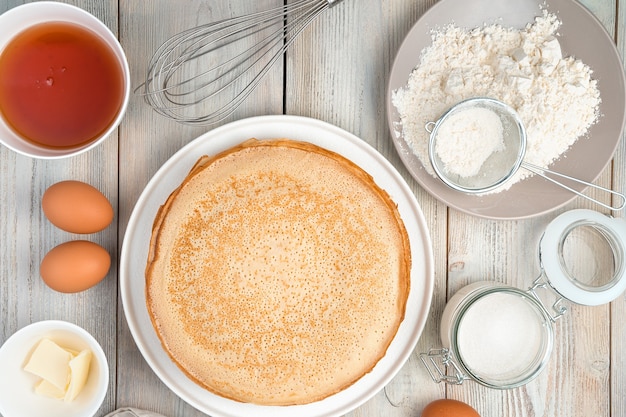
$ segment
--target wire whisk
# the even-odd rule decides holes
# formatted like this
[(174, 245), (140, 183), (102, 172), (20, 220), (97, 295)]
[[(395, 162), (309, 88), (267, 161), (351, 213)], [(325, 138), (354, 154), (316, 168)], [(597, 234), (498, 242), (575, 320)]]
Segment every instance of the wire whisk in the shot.
[(158, 48), (149, 62), (146, 81), (136, 90), (142, 93), (147, 103), (158, 113), (183, 124), (200, 125), (210, 125), (223, 120), (234, 112), (257, 87), (270, 70), (280, 59), (302, 31), (323, 12), (339, 0), (297, 0), (283, 6), (238, 17), (221, 20), (196, 27), (175, 35)]

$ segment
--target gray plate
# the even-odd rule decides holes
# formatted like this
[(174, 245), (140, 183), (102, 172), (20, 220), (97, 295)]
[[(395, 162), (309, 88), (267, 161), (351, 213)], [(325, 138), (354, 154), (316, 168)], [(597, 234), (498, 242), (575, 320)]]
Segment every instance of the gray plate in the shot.
[[(399, 48), (390, 75), (387, 94), (387, 111), (389, 127), (397, 150), (403, 162), (413, 177), (432, 195), (449, 206), (476, 216), (493, 219), (515, 219), (526, 218), (546, 213), (559, 208), (573, 199), (575, 195), (537, 176), (519, 182), (506, 191), (484, 196), (469, 195), (453, 190), (427, 172), (419, 159), (414, 155), (402, 137), (393, 132), (401, 131), (400, 116), (391, 101), (391, 95), (393, 91), (406, 85), (411, 71), (419, 64), (420, 52), (431, 44), (431, 31), (453, 23), (461, 27), (472, 28), (485, 24), (498, 23), (506, 27), (522, 28), (541, 14), (540, 6), (544, 0), (441, 0), (425, 13), (412, 28)], [(556, 14), (563, 24), (558, 31), (563, 55), (579, 58), (593, 70), (592, 78), (597, 79), (602, 101), (600, 106), (601, 118), (589, 131), (588, 137), (580, 138), (565, 155), (551, 166), (553, 170), (591, 182), (597, 178), (610, 161), (620, 140), (625, 120), (626, 92), (623, 67), (613, 40), (593, 14), (577, 2), (570, 0), (550, 0), (547, 9)], [(578, 185), (571, 186), (580, 191), (585, 187)]]

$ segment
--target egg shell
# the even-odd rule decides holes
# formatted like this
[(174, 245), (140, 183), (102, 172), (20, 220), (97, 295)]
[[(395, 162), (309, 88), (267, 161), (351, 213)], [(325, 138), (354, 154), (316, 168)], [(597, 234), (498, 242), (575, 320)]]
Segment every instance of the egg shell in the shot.
[(42, 198), (42, 208), (45, 215), (53, 225), (65, 231), (80, 234), (94, 233), (104, 229), (112, 222), (114, 215), (112, 206), (106, 197), (95, 187), (80, 181), (69, 180), (59, 182), (49, 187), (45, 192)]
[(40, 264), (40, 274), (43, 280), (50, 288), (63, 293), (73, 293), (83, 291), (94, 286), (104, 279), (110, 269), (111, 259), (109, 253), (101, 246), (93, 242), (82, 240), (75, 240), (58, 245), (48, 252)]
[(440, 399), (432, 402), (427, 405), (422, 412), (421, 417), (480, 417), (477, 411), (466, 403), (460, 401), (449, 399)]

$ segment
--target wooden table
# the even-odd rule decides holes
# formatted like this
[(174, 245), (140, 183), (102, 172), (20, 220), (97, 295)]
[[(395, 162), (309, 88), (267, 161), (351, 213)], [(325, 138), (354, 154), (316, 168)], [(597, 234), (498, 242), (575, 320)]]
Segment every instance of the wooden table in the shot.
[[(610, 304), (598, 307), (572, 306), (566, 318), (557, 322), (555, 349), (547, 369), (535, 380), (524, 387), (506, 391), (490, 390), (470, 381), (456, 387), (432, 382), (417, 355), (439, 344), (438, 328), (445, 303), (460, 287), (479, 279), (488, 279), (527, 289), (537, 272), (536, 245), (542, 230), (561, 211), (591, 205), (578, 198), (560, 211), (528, 220), (512, 221), (484, 220), (449, 209), (418, 186), (400, 162), (386, 124), (385, 105), (386, 83), (395, 52), (409, 29), (435, 0), (346, 0), (327, 13), (306, 31), (289, 54), (282, 71), (279, 67), (256, 94), (225, 123), (255, 115), (278, 114), (300, 115), (320, 119), (349, 131), (375, 147), (396, 166), (417, 196), (431, 232), (435, 261), (435, 289), (428, 323), (411, 358), (387, 387), (349, 416), (418, 416), (429, 401), (446, 397), (469, 402), (483, 417), (521, 416), (626, 416), (626, 325), (626, 299), (622, 296)], [(102, 345), (110, 362), (110, 388), (98, 416), (127, 405), (152, 410), (172, 417), (204, 415), (179, 399), (156, 377), (139, 352), (128, 329), (118, 291), (118, 258), (129, 216), (138, 197), (153, 174), (175, 151), (210, 128), (183, 126), (155, 114), (137, 94), (132, 96), (126, 117), (116, 133), (97, 148), (72, 159), (51, 161), (30, 159), (0, 146), (0, 297), (0, 343), (29, 323), (47, 319), (60, 319), (76, 323), (91, 332)], [(49, 289), (39, 277), (39, 264), (44, 254), (57, 244), (80, 237), (56, 229), (44, 218), (40, 206), (42, 193), (53, 183), (70, 178), (96, 185), (111, 201), (116, 213), (113, 225), (87, 238), (104, 246), (112, 254), (113, 266), (105, 280), (94, 288), (79, 294), (60, 294)], [(75, 0), (75, 4), (101, 18), (119, 38), (129, 58), (133, 86), (142, 83), (148, 59), (159, 44), (180, 30), (208, 21), (244, 12), (246, 8), (263, 8), (283, 2), (273, 0), (243, 1), (203, 0)], [(609, 32), (613, 33), (622, 56), (626, 48), (626, 3), (618, 0), (584, 0), (585, 5), (602, 21)], [(596, 183), (626, 192), (626, 147), (620, 146), (613, 161)], [(22, 0), (0, 0), (0, 12), (21, 4)]]

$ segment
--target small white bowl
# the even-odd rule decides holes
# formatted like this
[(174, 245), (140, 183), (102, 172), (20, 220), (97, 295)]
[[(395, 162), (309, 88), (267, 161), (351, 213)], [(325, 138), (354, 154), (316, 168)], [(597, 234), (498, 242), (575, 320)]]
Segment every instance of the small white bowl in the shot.
[[(37, 322), (20, 329), (9, 338), (0, 349), (0, 414), (4, 417), (92, 417), (99, 409), (107, 393), (109, 375), (107, 359), (101, 347), (94, 337), (77, 325), (62, 321), (50, 320)], [(85, 386), (78, 396), (71, 402), (45, 397), (35, 393), (34, 388), (40, 378), (27, 372), (23, 368), (34, 349), (43, 338), (48, 338), (63, 347), (77, 351), (89, 348), (93, 353), (88, 378)]]
[(105, 41), (116, 56), (122, 68), (123, 75), (124, 94), (121, 106), (115, 119), (101, 135), (86, 143), (75, 147), (61, 148), (49, 148), (37, 145), (24, 139), (11, 128), (1, 116), (0, 119), (0, 143), (20, 154), (41, 159), (56, 159), (74, 156), (96, 147), (108, 137), (119, 125), (122, 120), (128, 105), (131, 87), (129, 67), (125, 53), (116, 37), (103, 22), (83, 9), (64, 3), (49, 1), (40, 1), (21, 5), (7, 11), (0, 15), (0, 52), (19, 33), (32, 26), (47, 22), (69, 22), (89, 29)]

